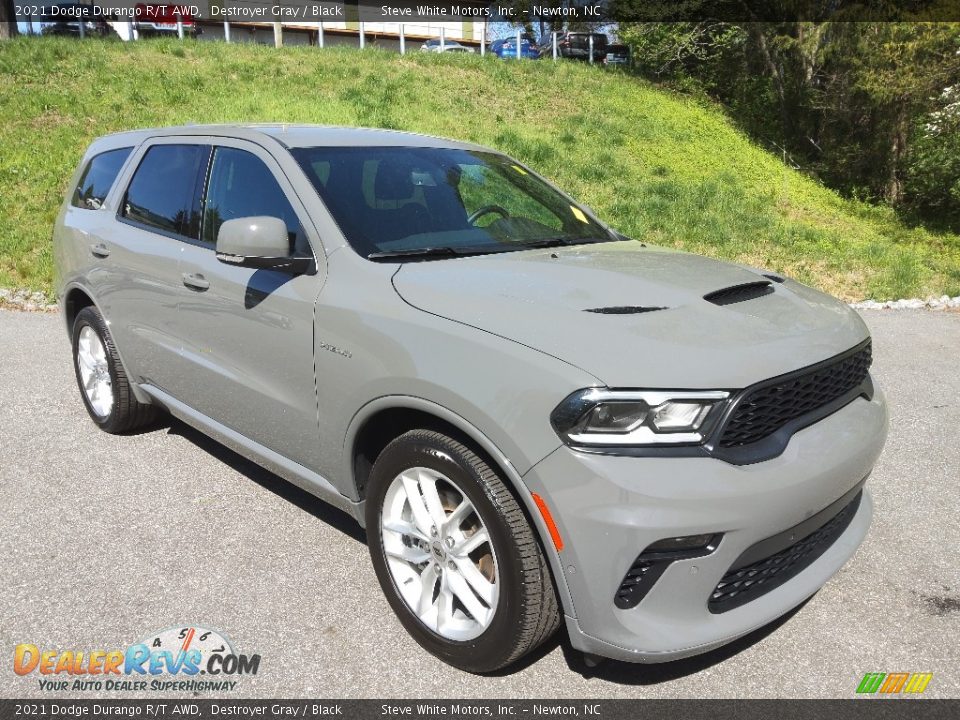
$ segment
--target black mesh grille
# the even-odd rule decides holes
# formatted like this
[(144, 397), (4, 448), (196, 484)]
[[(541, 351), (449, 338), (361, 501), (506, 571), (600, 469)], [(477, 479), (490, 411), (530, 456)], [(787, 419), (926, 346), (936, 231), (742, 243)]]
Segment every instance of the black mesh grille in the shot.
[(642, 560), (638, 557), (625, 576), (615, 595), (615, 604), (622, 609), (636, 606), (642, 598), (642, 594), (635, 592), (647, 574), (656, 566), (655, 562)]
[(859, 492), (856, 497), (836, 515), (815, 531), (791, 546), (764, 559), (728, 572), (717, 585), (708, 602), (710, 612), (718, 614), (728, 611), (752, 601), (773, 590), (797, 575), (823, 554), (845, 531), (856, 513), (863, 495)]
[(737, 404), (731, 416), (722, 430), (718, 445), (723, 448), (739, 447), (757, 442), (769, 436), (791, 421), (816, 410), (838, 399), (858, 387), (866, 377), (872, 360), (871, 347), (869, 343), (860, 350), (819, 368), (806, 373), (792, 374), (781, 380), (770, 382), (748, 392)]
[(722, 306), (736, 303), (757, 298), (775, 292), (771, 283), (767, 281), (760, 281), (758, 282), (747, 283), (726, 288), (709, 293), (703, 297), (704, 299), (714, 304)]

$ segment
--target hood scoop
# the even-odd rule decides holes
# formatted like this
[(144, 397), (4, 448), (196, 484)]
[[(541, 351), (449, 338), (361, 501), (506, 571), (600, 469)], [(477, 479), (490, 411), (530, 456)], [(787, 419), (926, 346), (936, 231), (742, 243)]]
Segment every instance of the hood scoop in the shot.
[(715, 291), (702, 296), (705, 300), (719, 306), (724, 306), (758, 298), (773, 293), (775, 289), (770, 281), (759, 281), (735, 285)]
[(627, 315), (638, 314), (668, 309), (662, 306), (610, 306), (608, 307), (588, 308), (583, 311), (586, 312), (601, 314), (618, 315)]

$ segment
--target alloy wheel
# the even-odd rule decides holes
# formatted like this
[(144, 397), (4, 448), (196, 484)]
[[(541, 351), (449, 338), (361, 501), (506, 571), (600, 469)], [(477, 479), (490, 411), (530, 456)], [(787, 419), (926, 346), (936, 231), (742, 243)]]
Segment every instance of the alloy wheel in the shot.
[(495, 551), (487, 528), (470, 499), (452, 480), (437, 471), (423, 467), (413, 467), (394, 477), (385, 495), (381, 515), (381, 539), (387, 566), (398, 592), (411, 611), (431, 630), (447, 640), (468, 641), (480, 636), (490, 624), (496, 612), (499, 598), (499, 574)]
[(88, 325), (81, 329), (77, 346), (77, 362), (84, 394), (90, 406), (99, 417), (106, 417), (110, 414), (113, 404), (113, 390), (106, 350), (100, 337), (92, 327)]

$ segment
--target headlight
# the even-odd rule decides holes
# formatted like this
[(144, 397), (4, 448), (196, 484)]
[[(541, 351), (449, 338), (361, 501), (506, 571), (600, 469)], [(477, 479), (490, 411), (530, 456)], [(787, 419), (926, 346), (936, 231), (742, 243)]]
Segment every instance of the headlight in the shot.
[(562, 439), (568, 444), (588, 446), (644, 446), (653, 445), (700, 444), (708, 436), (722, 413), (730, 393), (724, 391), (611, 390), (591, 388), (576, 392), (564, 400), (551, 414), (551, 422)]

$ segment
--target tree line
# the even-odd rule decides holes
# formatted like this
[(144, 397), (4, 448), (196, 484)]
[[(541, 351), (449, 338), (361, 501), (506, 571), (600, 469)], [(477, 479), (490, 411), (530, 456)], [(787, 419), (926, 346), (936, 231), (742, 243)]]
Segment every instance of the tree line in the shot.
[(695, 22), (622, 24), (617, 31), (621, 40), (632, 46), (635, 72), (686, 91), (704, 93), (725, 105), (737, 122), (760, 142), (782, 151), (793, 163), (849, 196), (887, 203), (926, 222), (960, 229), (960, 22), (764, 22), (737, 23)]

